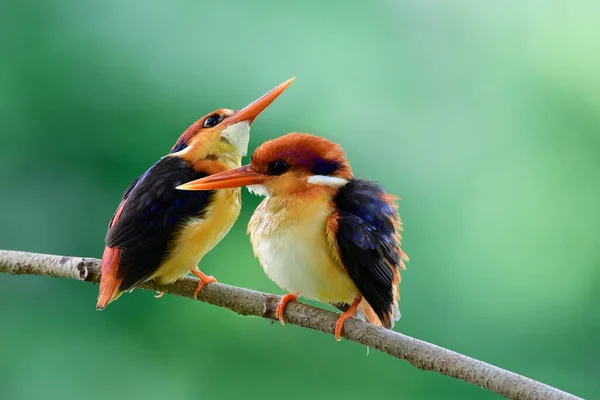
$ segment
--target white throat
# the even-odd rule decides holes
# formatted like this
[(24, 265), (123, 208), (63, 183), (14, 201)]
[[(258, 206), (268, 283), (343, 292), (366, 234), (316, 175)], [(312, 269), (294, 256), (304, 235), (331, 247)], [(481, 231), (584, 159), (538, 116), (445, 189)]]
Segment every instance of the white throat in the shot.
[(221, 136), (229, 141), (235, 148), (242, 157), (247, 155), (249, 139), (250, 127), (250, 123), (247, 121), (242, 121), (228, 127), (221, 132)]
[(249, 192), (258, 196), (260, 196), (269, 197), (270, 195), (265, 186), (261, 184), (258, 184), (254, 185), (248, 185), (247, 188)]

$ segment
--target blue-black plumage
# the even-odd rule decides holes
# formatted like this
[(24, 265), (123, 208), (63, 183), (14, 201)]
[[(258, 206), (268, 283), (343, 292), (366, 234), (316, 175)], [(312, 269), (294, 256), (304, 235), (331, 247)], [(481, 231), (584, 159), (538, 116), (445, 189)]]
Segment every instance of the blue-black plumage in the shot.
[(128, 194), (119, 219), (107, 232), (106, 245), (121, 250), (120, 262), (117, 278), (121, 280), (119, 291), (126, 291), (153, 275), (167, 256), (172, 242), (176, 239), (175, 233), (179, 231), (184, 223), (191, 218), (201, 218), (210, 204), (214, 191), (185, 192), (174, 189), (183, 183), (206, 176), (208, 172), (195, 170), (186, 160), (176, 156), (169, 156), (163, 158), (153, 165), (137, 182)]
[(334, 199), (337, 209), (337, 228), (336, 239), (341, 260), (359, 290), (381, 320), (384, 326), (389, 327), (393, 324), (392, 316), (394, 307), (394, 270), (389, 267), (399, 265), (400, 251), (397, 241), (397, 214), (393, 207), (385, 200), (385, 192), (381, 186), (371, 181), (360, 179), (350, 179), (347, 184), (340, 188)]

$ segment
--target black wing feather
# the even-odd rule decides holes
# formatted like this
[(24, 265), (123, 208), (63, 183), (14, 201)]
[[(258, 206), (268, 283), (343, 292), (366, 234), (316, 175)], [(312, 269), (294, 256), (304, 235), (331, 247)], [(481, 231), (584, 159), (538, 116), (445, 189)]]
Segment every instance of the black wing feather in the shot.
[[(125, 191), (122, 197), (122, 199), (120, 205), (124, 203), (127, 200), (130, 193), (140, 179), (142, 177), (140, 176), (130, 183), (130, 184)], [(113, 215), (109, 223), (109, 229), (114, 225), (115, 221), (116, 218), (119, 211), (120, 206), (119, 206)]]
[(398, 217), (395, 208), (384, 200), (385, 191), (381, 186), (371, 181), (357, 179), (353, 179), (347, 184), (341, 188), (334, 199), (338, 210), (338, 231), (336, 237), (341, 260), (355, 284), (366, 300), (384, 324), (389, 327), (392, 323), (390, 316), (394, 306), (394, 275), (390, 265), (395, 267), (399, 265), (400, 259), (400, 249), (396, 239), (396, 227), (395, 222)]
[(195, 171), (185, 160), (175, 156), (167, 156), (158, 161), (144, 174), (134, 182), (124, 196), (126, 202), (119, 218), (107, 232), (106, 245), (121, 250), (120, 262), (117, 277), (122, 280), (119, 290), (123, 291), (128, 290), (149, 277), (157, 270), (167, 255), (171, 241), (180, 224), (190, 217), (201, 217), (212, 199), (213, 191), (182, 191), (174, 189), (181, 184), (204, 177), (209, 174)]

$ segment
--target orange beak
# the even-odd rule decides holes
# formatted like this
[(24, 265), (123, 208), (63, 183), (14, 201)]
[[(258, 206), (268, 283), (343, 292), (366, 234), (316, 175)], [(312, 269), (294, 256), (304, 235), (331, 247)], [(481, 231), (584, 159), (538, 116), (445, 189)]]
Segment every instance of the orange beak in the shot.
[(239, 122), (246, 121), (250, 124), (279, 96), (288, 88), (295, 79), (296, 78), (290, 78), (247, 106), (242, 109), (237, 111), (223, 121), (228, 126), (233, 125)]
[(250, 185), (261, 184), (266, 181), (273, 178), (274, 176), (264, 175), (254, 171), (249, 164), (241, 167), (212, 175), (180, 185), (175, 189), (192, 191), (221, 189), (234, 188)]

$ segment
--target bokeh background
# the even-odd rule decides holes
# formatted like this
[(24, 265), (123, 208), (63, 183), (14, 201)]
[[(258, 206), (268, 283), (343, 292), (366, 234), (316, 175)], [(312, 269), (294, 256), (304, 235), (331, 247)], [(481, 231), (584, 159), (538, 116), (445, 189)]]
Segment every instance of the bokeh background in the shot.
[[(405, 225), (404, 246), (411, 259), (402, 283), (402, 318), (395, 329), (592, 399), (600, 397), (600, 314), (598, 288), (600, 278), (600, 2), (373, 1), (369, 2), (191, 1), (8, 1), (0, 4), (0, 248), (57, 254), (101, 257), (106, 226), (127, 184), (168, 151), (182, 131), (199, 117), (218, 107), (239, 108), (292, 75), (298, 80), (253, 126), (250, 148), (289, 131), (308, 131), (342, 143), (357, 175), (376, 179), (402, 198), (400, 209)], [(219, 308), (169, 296), (156, 301), (149, 292), (135, 291), (100, 312), (95, 311), (97, 287), (72, 281), (0, 275), (0, 398), (5, 399), (199, 399), (255, 398), (270, 399), (394, 398), (413, 399), (493, 399), (491, 392), (437, 374), (420, 371), (406, 363), (347, 341), (336, 343), (331, 336), (235, 314)], [(261, 271), (244, 231), (251, 213), (260, 200), (244, 191), (244, 211), (229, 235), (200, 265), (222, 282), (268, 292), (282, 293)]]

